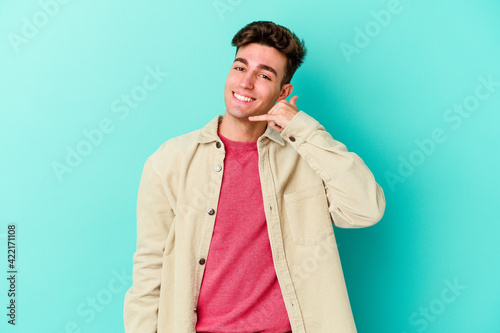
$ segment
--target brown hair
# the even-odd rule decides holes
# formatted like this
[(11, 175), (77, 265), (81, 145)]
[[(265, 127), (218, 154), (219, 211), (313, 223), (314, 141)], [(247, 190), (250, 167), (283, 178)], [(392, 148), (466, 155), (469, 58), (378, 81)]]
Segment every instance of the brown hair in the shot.
[(236, 53), (238, 52), (239, 48), (251, 43), (256, 43), (268, 46), (273, 47), (285, 55), (288, 60), (285, 70), (285, 74), (281, 82), (281, 86), (290, 82), (295, 72), (303, 62), (307, 51), (303, 39), (302, 41), (292, 32), (287, 28), (269, 21), (255, 21), (240, 29), (233, 38), (231, 44), (237, 48)]

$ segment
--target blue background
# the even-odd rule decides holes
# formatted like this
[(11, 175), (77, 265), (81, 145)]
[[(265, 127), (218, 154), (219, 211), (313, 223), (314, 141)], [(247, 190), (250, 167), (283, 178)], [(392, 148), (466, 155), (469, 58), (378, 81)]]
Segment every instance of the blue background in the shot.
[[(122, 2), (45, 0), (39, 1), (5, 1), (0, 4), (0, 247), (0, 303), (2, 332), (123, 332), (123, 297), (131, 282), (132, 260), (136, 238), (135, 204), (142, 167), (147, 157), (168, 139), (202, 127), (217, 114), (224, 114), (223, 86), (236, 50), (229, 44), (234, 33), (253, 20), (270, 20), (289, 28), (306, 41), (308, 56), (292, 81), (298, 107), (321, 122), (331, 134), (363, 159), (386, 192), (386, 216), (374, 227), (355, 230), (335, 229), (353, 312), (359, 332), (500, 332), (499, 243), (498, 195), (500, 76), (500, 5), (497, 1), (421, 0), (299, 2), (295, 1), (232, 0)], [(7, 325), (7, 225), (17, 224), (17, 309), (16, 326)], [(159, 73), (156, 81), (148, 80), (150, 90), (143, 88), (143, 79), (152, 71)], [(86, 153), (79, 161), (74, 155), (69, 168), (66, 159), (77, 148)], [(459, 113), (453, 110), (466, 102), (470, 111)], [(134, 94), (136, 100), (128, 106), (122, 96)], [(84, 133), (94, 133), (94, 144), (90, 144)], [(494, 81), (488, 89), (482, 81)], [(441, 132), (437, 141), (431, 133)]]

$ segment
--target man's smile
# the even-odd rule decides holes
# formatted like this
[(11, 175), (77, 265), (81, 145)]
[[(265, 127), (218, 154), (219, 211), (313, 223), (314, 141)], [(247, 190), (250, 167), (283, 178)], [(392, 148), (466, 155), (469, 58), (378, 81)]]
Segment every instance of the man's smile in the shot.
[(256, 100), (255, 98), (250, 98), (252, 97), (242, 95), (237, 93), (233, 91), (233, 95), (238, 101), (245, 102), (252, 102)]

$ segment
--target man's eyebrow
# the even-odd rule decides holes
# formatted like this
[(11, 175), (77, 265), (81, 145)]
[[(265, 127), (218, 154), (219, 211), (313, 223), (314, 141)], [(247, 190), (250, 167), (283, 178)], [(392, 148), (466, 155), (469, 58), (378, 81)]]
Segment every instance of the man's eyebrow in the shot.
[[(263, 69), (268, 71), (272, 73), (277, 77), (278, 77), (276, 70), (271, 67), (267, 65), (261, 64), (259, 64), (258, 67), (259, 69)], [(233, 61), (235, 62), (238, 61), (248, 66), (248, 62), (246, 59), (242, 58), (237, 58)]]

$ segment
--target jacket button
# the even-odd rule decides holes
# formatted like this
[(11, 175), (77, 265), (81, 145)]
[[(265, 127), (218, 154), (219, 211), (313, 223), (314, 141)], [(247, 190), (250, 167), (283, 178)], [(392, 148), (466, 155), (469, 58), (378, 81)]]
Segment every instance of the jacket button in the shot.
[(218, 164), (215, 166), (215, 170), (216, 172), (220, 172), (222, 170), (222, 166)]
[(197, 312), (197, 308), (195, 306), (194, 311), (195, 312)]
[(294, 136), (290, 136), (289, 139), (291, 142), (295, 142), (296, 140)]
[(214, 209), (213, 210), (212, 208), (208, 210), (208, 214), (210, 215), (214, 215), (215, 212)]
[(216, 142), (216, 147), (219, 148), (221, 147), (221, 143), (220, 142)]
[(203, 258), (199, 260), (199, 264), (202, 265), (206, 264), (205, 263), (205, 259)]

